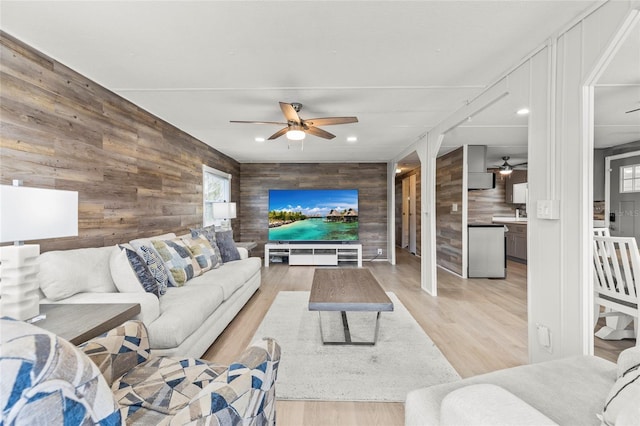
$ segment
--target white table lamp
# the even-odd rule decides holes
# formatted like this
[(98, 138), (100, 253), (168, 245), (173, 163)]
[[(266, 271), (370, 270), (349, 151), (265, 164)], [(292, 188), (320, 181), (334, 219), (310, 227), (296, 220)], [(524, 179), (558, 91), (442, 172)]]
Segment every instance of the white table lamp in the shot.
[(32, 318), (39, 314), (39, 301), (37, 276), (38, 270), (37, 261), (40, 251), (39, 244), (22, 244), (26, 240), (37, 240), (78, 235), (78, 192), (24, 187), (14, 180), (14, 186), (0, 185), (0, 243), (14, 242), (14, 245), (0, 247), (0, 317), (6, 316), (21, 320)]
[(229, 219), (236, 219), (236, 202), (213, 202), (213, 218), (216, 220), (221, 220), (222, 225), (221, 228), (224, 229), (230, 229), (230, 224)]

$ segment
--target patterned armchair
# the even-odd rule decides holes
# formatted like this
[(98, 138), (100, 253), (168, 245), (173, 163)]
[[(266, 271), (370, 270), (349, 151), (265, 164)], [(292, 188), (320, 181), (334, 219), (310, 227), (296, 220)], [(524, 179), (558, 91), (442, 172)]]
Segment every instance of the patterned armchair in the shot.
[(188, 423), (214, 425), (275, 425), (275, 383), (280, 356), (280, 346), (272, 339), (266, 338), (249, 346), (235, 363), (225, 366), (197, 359), (150, 356), (146, 329), (140, 321), (129, 321), (105, 334), (78, 347), (51, 333), (29, 324), (8, 319), (0, 319), (1, 344), (0, 349), (0, 425), (62, 424), (69, 425), (92, 424), (108, 425), (129, 424), (159, 424), (182, 425)]

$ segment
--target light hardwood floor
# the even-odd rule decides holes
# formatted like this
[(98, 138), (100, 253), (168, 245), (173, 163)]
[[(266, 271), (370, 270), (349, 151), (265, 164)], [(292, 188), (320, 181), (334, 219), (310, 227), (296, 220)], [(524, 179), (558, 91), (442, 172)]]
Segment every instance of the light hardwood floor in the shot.
[[(393, 266), (386, 262), (365, 262), (364, 266), (370, 269), (386, 291), (393, 291), (462, 377), (467, 377), (528, 363), (527, 336), (526, 265), (509, 261), (507, 278), (503, 280), (481, 279), (462, 279), (443, 270), (438, 271), (438, 298), (431, 297), (420, 289), (420, 260), (402, 250), (397, 250), (397, 265)], [(262, 286), (202, 358), (229, 364), (249, 343), (276, 295), (280, 291), (310, 291), (314, 267), (275, 265), (262, 270)], [(404, 425), (404, 408), (403, 403), (291, 401), (277, 401), (278, 425)], [(612, 342), (598, 341), (595, 354), (614, 361), (622, 349), (632, 345), (634, 341)]]

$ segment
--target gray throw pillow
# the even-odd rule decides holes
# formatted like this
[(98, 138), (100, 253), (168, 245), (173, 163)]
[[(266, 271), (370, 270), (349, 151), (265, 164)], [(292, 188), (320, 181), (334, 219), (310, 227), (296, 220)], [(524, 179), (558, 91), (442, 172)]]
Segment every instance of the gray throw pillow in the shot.
[(237, 260), (240, 260), (240, 255), (238, 251), (232, 236), (232, 231), (220, 231), (215, 233), (217, 245), (219, 249), (224, 263)]
[(144, 260), (139, 254), (132, 250), (122, 246), (118, 247), (124, 251), (131, 267), (145, 291), (154, 294), (159, 298), (160, 294), (157, 281)]

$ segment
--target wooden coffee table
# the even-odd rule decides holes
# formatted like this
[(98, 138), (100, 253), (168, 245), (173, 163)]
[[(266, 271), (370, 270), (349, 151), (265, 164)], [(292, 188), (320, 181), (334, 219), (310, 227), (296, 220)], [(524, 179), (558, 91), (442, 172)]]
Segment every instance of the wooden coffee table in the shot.
[[(320, 328), (323, 344), (330, 345), (375, 345), (378, 334), (380, 313), (384, 311), (393, 311), (393, 303), (372, 274), (369, 269), (331, 268), (315, 269), (309, 301), (309, 311), (318, 311), (320, 316), (322, 311), (340, 311), (344, 330), (345, 341), (325, 341), (322, 331), (322, 322), (320, 319)], [(346, 311), (353, 312), (377, 312), (374, 336), (373, 341), (357, 342), (352, 342)]]

